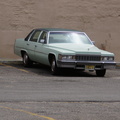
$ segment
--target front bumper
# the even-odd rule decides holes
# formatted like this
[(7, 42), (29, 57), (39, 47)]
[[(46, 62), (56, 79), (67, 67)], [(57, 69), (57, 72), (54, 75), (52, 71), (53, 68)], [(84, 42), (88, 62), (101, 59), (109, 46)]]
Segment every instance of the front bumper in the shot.
[(108, 62), (100, 61), (57, 61), (57, 66), (61, 68), (70, 68), (77, 69), (81, 69), (85, 70), (86, 68), (86, 66), (94, 66), (94, 70), (110, 69), (115, 69), (116, 67), (116, 62), (112, 62), (106, 61)]

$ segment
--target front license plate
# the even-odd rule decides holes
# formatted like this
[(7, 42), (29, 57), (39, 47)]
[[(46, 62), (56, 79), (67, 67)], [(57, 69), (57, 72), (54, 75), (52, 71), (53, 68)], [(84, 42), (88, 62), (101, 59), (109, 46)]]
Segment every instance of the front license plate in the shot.
[(95, 67), (91, 65), (87, 65), (86, 64), (85, 69), (90, 70), (94, 70)]

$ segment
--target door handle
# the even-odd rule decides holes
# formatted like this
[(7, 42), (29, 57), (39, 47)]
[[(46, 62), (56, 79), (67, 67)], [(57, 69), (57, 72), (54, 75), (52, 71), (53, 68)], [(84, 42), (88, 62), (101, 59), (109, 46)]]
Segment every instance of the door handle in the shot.
[(37, 47), (37, 45), (34, 46)]
[(29, 43), (26, 44), (29, 45)]

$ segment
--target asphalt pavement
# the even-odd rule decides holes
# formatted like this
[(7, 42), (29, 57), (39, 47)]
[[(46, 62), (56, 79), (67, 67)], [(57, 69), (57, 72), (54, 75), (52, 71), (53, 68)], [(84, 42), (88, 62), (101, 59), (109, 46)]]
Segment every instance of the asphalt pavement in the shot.
[(78, 72), (68, 71), (58, 76), (52, 76), (49, 69), (51, 68), (39, 65), (35, 65), (31, 68), (24, 68), (21, 60), (12, 60), (6, 61), (4, 60), (0, 62), (0, 119), (3, 120), (34, 120), (91, 120), (120, 120), (120, 71), (118, 63), (116, 69), (112, 70), (108, 70), (105, 77), (97, 77), (95, 73), (82, 72)]

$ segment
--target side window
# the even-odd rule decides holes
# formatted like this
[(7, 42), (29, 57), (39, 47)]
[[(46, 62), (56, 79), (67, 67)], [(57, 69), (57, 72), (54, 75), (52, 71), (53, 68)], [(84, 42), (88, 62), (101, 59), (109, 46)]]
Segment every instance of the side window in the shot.
[(30, 36), (33, 32), (35, 30), (33, 30), (26, 36), (25, 41), (29, 41), (28, 40)]
[(44, 40), (44, 43), (47, 43), (47, 32), (43, 31), (40, 37), (39, 43), (40, 42), (42, 41), (40, 40)]
[(32, 36), (31, 35), (30, 41), (35, 42), (37, 42), (39, 36), (41, 31), (35, 31)]

